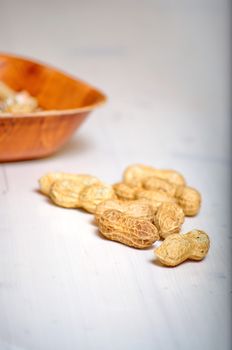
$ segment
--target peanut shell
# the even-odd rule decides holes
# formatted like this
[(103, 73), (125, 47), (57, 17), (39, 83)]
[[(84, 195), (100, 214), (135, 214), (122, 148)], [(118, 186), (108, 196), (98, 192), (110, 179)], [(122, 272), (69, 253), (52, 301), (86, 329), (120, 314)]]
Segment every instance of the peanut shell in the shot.
[(118, 198), (124, 200), (134, 200), (135, 198), (135, 190), (136, 188), (130, 186), (122, 182), (121, 183), (117, 183), (113, 185), (114, 190)]
[(49, 195), (50, 190), (51, 186), (54, 182), (54, 181), (62, 179), (65, 180), (73, 180), (82, 184), (86, 186), (86, 185), (90, 185), (98, 183), (100, 183), (100, 180), (93, 176), (85, 174), (72, 174), (60, 172), (52, 172), (46, 174), (39, 179), (40, 189), (40, 191), (46, 195)]
[(96, 208), (95, 217), (98, 222), (100, 218), (106, 210), (110, 209), (114, 209), (133, 217), (141, 219), (150, 221), (152, 222), (154, 218), (153, 208), (151, 207), (147, 201), (141, 200), (137, 200), (128, 202), (116, 199), (110, 199), (100, 203)]
[(184, 221), (185, 217), (183, 210), (180, 206), (175, 203), (162, 203), (158, 209), (155, 218), (154, 222), (159, 232), (161, 238), (165, 239), (168, 236), (175, 233), (179, 233), (182, 225)]
[(137, 190), (136, 193), (136, 198), (139, 199), (145, 199), (149, 201), (153, 208), (154, 212), (155, 214), (162, 203), (167, 202), (176, 203), (176, 199), (165, 192), (160, 190), (159, 191), (141, 190)]
[(159, 239), (158, 231), (154, 225), (150, 222), (146, 220), (138, 219), (134, 217), (129, 216), (117, 210), (106, 210), (100, 218), (99, 223), (99, 229), (102, 234), (107, 238), (111, 240), (117, 241), (129, 246), (141, 249), (151, 246), (155, 241)]
[(97, 205), (104, 201), (108, 199), (116, 199), (116, 195), (115, 194), (112, 186), (104, 184), (95, 184), (93, 185), (84, 187), (84, 188), (81, 192), (79, 198), (80, 203), (82, 208), (91, 213), (95, 213), (95, 212)]
[(151, 177), (144, 178), (143, 182), (142, 180), (143, 186), (144, 188), (148, 190), (153, 190), (158, 191), (160, 190), (165, 192), (169, 195), (173, 197), (179, 197), (181, 194), (184, 188), (185, 187), (181, 185), (177, 185), (166, 180), (155, 176), (151, 176)]
[(79, 202), (79, 197), (81, 192), (84, 188), (85, 186), (78, 181), (65, 179), (59, 179), (54, 182), (51, 186), (50, 190), (49, 195), (51, 199), (56, 205), (67, 208), (77, 208), (81, 207), (80, 200)]
[(185, 234), (186, 237), (191, 240), (192, 245), (191, 252), (189, 259), (196, 260), (202, 260), (207, 254), (210, 247), (210, 241), (208, 236), (204, 231), (198, 230), (193, 230), (188, 233)]
[(199, 192), (195, 189), (187, 186), (184, 188), (182, 193), (178, 200), (179, 205), (181, 206), (186, 216), (193, 216), (197, 215), (200, 209), (201, 203), (201, 196)]
[(143, 165), (141, 164), (136, 164), (130, 166), (125, 169), (123, 176), (123, 181), (130, 186), (135, 187), (142, 187), (142, 183), (144, 178), (151, 176), (155, 176), (168, 181), (177, 185), (185, 185), (185, 180), (183, 176), (181, 174), (174, 170), (164, 169), (156, 169), (152, 167)]
[(183, 235), (179, 234), (173, 234), (167, 237), (164, 241), (159, 247), (154, 250), (155, 254), (158, 259), (163, 265), (170, 266), (176, 266), (188, 259), (193, 260), (201, 260), (207, 255), (210, 245), (210, 241), (208, 236), (205, 232), (198, 230), (193, 230)]

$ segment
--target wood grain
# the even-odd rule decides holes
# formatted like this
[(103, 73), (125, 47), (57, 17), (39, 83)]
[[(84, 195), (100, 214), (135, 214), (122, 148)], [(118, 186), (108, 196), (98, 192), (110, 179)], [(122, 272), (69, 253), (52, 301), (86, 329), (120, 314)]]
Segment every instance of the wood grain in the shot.
[(53, 68), (41, 64), (17, 57), (6, 55), (0, 55), (0, 79), (17, 91), (25, 90), (38, 99), (38, 103), (45, 111), (36, 113), (15, 115), (8, 114), (0, 118), (0, 162), (16, 160), (32, 159), (50, 155), (61, 147), (81, 124), (90, 112), (106, 100), (106, 97), (100, 92), (89, 85), (83, 82), (73, 78)]

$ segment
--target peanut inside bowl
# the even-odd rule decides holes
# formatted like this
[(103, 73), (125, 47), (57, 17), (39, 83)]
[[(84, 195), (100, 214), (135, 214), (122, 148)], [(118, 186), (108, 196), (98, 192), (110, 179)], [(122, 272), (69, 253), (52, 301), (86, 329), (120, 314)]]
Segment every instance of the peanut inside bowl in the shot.
[[(3, 86), (8, 88), (15, 94), (27, 94), (34, 107), (34, 111), (24, 110), (7, 110), (0, 114), (0, 162), (18, 160), (39, 158), (52, 154), (64, 144), (81, 124), (90, 112), (102, 104), (106, 101), (106, 97), (103, 93), (84, 82), (78, 79), (72, 77), (56, 69), (46, 65), (19, 57), (4, 54), (0, 54), (0, 80)], [(0, 99), (2, 104), (3, 98)]]
[(38, 102), (36, 98), (31, 96), (27, 91), (23, 91), (17, 92), (12, 89), (6, 84), (4, 82), (0, 81), (0, 116), (7, 113), (11, 113), (15, 114), (20, 113), (29, 113), (38, 112), (42, 110), (38, 105)]

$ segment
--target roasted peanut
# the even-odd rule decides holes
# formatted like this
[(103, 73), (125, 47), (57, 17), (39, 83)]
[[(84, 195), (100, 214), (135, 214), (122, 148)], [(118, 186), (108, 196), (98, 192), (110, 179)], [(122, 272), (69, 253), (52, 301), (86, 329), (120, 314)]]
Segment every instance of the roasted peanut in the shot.
[(162, 179), (152, 176), (153, 177), (144, 178), (142, 181), (144, 188), (148, 190), (161, 190), (172, 196), (175, 196), (178, 200), (179, 205), (182, 207), (186, 216), (192, 216), (196, 215), (199, 211), (201, 203), (201, 196), (199, 192), (193, 188), (187, 186), (179, 185), (174, 184)]
[(134, 200), (135, 198), (135, 192), (136, 188), (135, 187), (131, 187), (128, 185), (122, 182), (121, 183), (117, 183), (113, 185), (114, 190), (118, 198), (124, 200)]
[(81, 206), (79, 199), (80, 193), (83, 190), (85, 186), (78, 181), (65, 179), (59, 179), (54, 182), (51, 186), (50, 190), (49, 195), (53, 202), (59, 206), (67, 208), (80, 208)]
[(195, 189), (187, 186), (184, 188), (182, 193), (178, 200), (179, 205), (181, 206), (186, 216), (193, 216), (197, 215), (200, 209), (201, 203), (201, 196), (199, 192)]
[(178, 265), (184, 261), (188, 259), (193, 260), (201, 260), (207, 255), (210, 245), (210, 241), (208, 236), (205, 232), (198, 230), (193, 230), (183, 235), (179, 234), (174, 234), (167, 237), (164, 241), (159, 247), (154, 250), (155, 254), (162, 264), (169, 266), (174, 266)]
[(163, 202), (168, 202), (175, 203), (176, 201), (176, 199), (165, 192), (160, 190), (160, 191), (141, 190), (137, 190), (136, 193), (136, 198), (139, 199), (145, 199), (149, 201), (151, 206), (152, 206), (155, 214), (159, 207)]
[(123, 181), (128, 185), (134, 187), (142, 187), (142, 179), (146, 177), (154, 175), (154, 168), (148, 166), (137, 164), (127, 167), (126, 170), (124, 172), (123, 177)]
[(111, 240), (117, 241), (129, 246), (142, 249), (151, 246), (155, 241), (159, 239), (158, 231), (154, 225), (150, 222), (146, 220), (138, 219), (123, 213), (117, 210), (106, 210), (100, 218), (98, 223), (100, 232), (107, 238)]
[(186, 182), (183, 176), (178, 172), (174, 170), (166, 169), (155, 169), (154, 176), (161, 178), (170, 182), (177, 185), (182, 186), (186, 184)]
[(193, 230), (187, 233), (187, 239), (191, 240), (191, 244), (192, 246), (191, 250), (191, 254), (189, 257), (189, 259), (194, 260), (201, 260), (207, 255), (210, 245), (210, 241), (208, 236), (204, 231), (198, 230)]
[(142, 181), (143, 187), (148, 190), (153, 190), (158, 191), (156, 190), (161, 190), (165, 192), (171, 196), (175, 197), (179, 197), (183, 191), (184, 187), (183, 185), (177, 185), (166, 180), (159, 178), (155, 176), (151, 176), (151, 177), (144, 178)]
[(164, 239), (170, 235), (175, 233), (179, 233), (185, 217), (183, 210), (180, 206), (175, 203), (162, 203), (158, 209), (155, 218), (154, 222), (159, 232), (160, 237)]
[(93, 176), (85, 174), (73, 174), (58, 172), (54, 172), (52, 173), (48, 173), (39, 179), (40, 189), (41, 192), (47, 195), (49, 195), (50, 190), (51, 186), (56, 180), (61, 180), (59, 179), (66, 180), (73, 180), (82, 184), (86, 186), (98, 183), (100, 183), (100, 180)]
[(168, 181), (177, 185), (185, 185), (185, 180), (183, 176), (179, 173), (177, 171), (165, 169), (162, 170), (147, 166), (138, 164), (134, 165), (132, 165), (128, 167), (125, 171), (123, 176), (124, 182), (130, 186), (135, 187), (142, 187), (142, 180), (147, 177), (151, 176), (155, 176)]
[(153, 208), (149, 205), (147, 201), (142, 199), (128, 202), (116, 199), (110, 199), (100, 203), (96, 208), (95, 215), (97, 222), (98, 222), (100, 218), (104, 213), (107, 210), (112, 209), (117, 210), (130, 216), (140, 219), (147, 220), (153, 222), (154, 218)]
[(79, 198), (80, 203), (82, 208), (91, 213), (95, 213), (96, 207), (99, 203), (108, 199), (116, 199), (116, 196), (112, 187), (113, 186), (102, 184), (93, 184), (95, 185), (86, 186), (81, 192)]

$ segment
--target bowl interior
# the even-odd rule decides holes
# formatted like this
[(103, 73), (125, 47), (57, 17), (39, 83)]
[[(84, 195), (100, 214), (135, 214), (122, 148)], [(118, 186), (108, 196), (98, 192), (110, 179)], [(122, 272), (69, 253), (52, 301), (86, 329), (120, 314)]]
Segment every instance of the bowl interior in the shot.
[(9, 55), (0, 54), (0, 80), (3, 81), (16, 91), (27, 90), (30, 94), (38, 99), (38, 102), (41, 107), (46, 110), (55, 110), (80, 109), (85, 108), (90, 110), (96, 107), (96, 105), (103, 103), (107, 98), (101, 92), (89, 85), (79, 80), (46, 65), (25, 59)]

